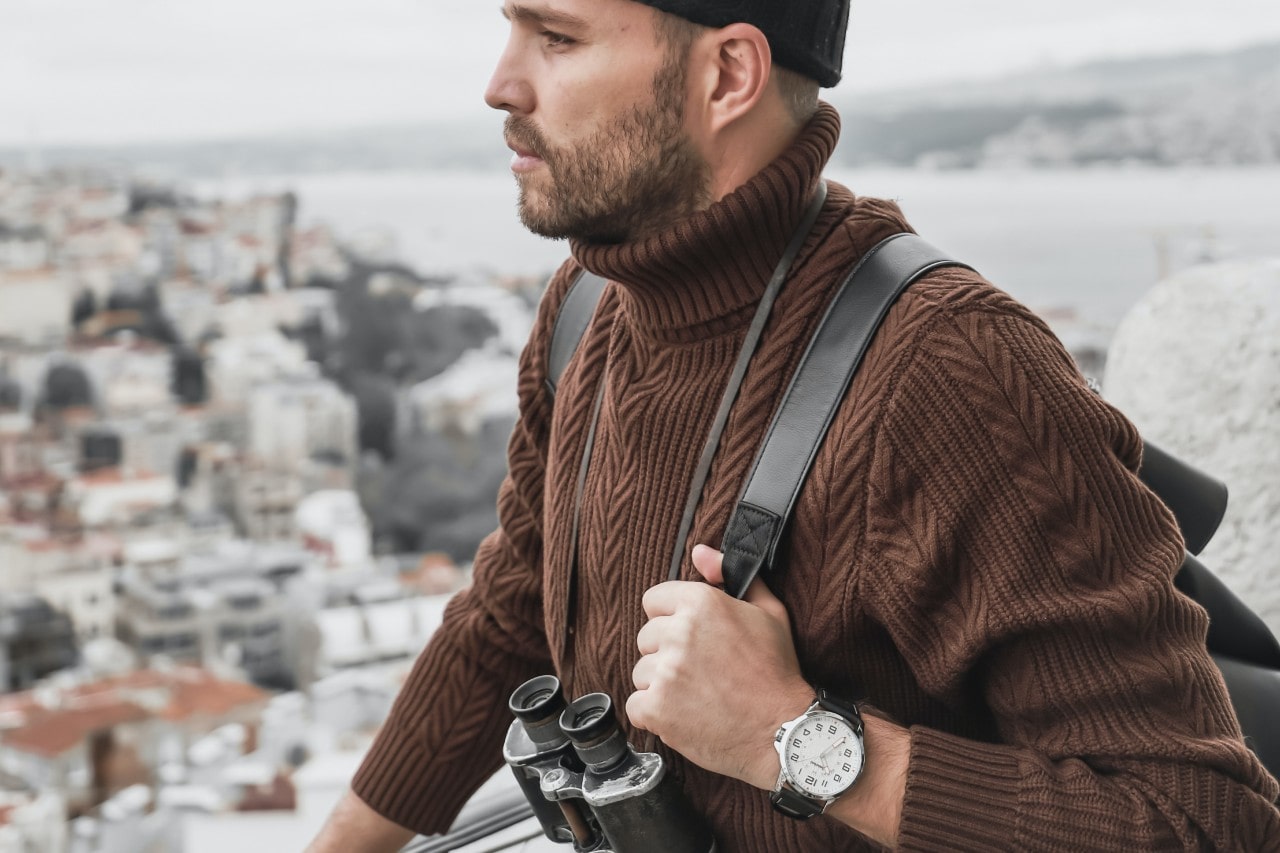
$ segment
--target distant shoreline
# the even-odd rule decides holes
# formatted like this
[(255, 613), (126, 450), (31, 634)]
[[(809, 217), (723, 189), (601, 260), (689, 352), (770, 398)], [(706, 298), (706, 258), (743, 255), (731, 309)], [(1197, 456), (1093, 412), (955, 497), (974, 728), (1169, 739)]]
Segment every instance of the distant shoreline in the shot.
[[(975, 265), (986, 276), (1037, 311), (1072, 319), (1106, 339), (1126, 309), (1164, 272), (1171, 273), (1207, 258), (1280, 256), (1280, 166), (1220, 168), (1095, 167), (1090, 169), (930, 171), (911, 169), (830, 169), (827, 176), (860, 193), (896, 199), (915, 228), (937, 245)], [(504, 168), (490, 172), (421, 170), (347, 172), (322, 175), (246, 176), (188, 182), (196, 195), (236, 197), (257, 192), (298, 191), (301, 223), (327, 222), (344, 237), (377, 229), (392, 239), (398, 256), (428, 274), (548, 275), (569, 255), (566, 245), (526, 233), (515, 216), (515, 184)]]

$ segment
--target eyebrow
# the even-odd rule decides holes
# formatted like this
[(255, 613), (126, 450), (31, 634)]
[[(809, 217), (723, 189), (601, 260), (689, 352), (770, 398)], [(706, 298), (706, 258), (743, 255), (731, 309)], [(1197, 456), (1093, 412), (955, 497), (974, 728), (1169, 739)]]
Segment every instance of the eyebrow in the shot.
[(511, 3), (500, 8), (502, 15), (510, 21), (530, 22), (545, 26), (583, 28), (587, 26), (587, 20), (570, 14), (546, 9), (538, 9), (518, 3)]

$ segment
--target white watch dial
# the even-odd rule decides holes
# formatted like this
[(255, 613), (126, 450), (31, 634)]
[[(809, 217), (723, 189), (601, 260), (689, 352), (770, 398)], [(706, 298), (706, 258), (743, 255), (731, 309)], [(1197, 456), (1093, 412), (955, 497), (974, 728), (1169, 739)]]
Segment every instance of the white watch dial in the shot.
[(861, 771), (864, 758), (862, 742), (845, 719), (833, 713), (822, 711), (810, 714), (798, 720), (785, 734), (778, 747), (786, 776), (794, 788), (803, 795), (825, 799), (837, 796), (849, 787)]

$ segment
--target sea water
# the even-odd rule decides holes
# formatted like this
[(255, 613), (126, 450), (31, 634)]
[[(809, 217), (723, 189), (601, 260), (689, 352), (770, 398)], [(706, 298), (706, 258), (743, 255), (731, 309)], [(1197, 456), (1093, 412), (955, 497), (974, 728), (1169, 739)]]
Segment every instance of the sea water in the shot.
[[(1108, 335), (1125, 311), (1159, 278), (1205, 260), (1280, 255), (1280, 167), (1200, 168), (1100, 167), (1075, 170), (982, 171), (866, 170), (832, 169), (827, 175), (858, 193), (896, 199), (918, 232), (941, 249), (971, 264), (996, 284), (1050, 318), (1050, 323), (1083, 325)], [(300, 196), (300, 223), (325, 222), (349, 240), (376, 233), (392, 244), (394, 253), (425, 273), (442, 274), (477, 271), (506, 275), (547, 275), (568, 255), (567, 245), (530, 235), (517, 221), (514, 179), (502, 169), (484, 173), (436, 171), (358, 172), (202, 182), (198, 192), (234, 197), (254, 192), (294, 189)]]

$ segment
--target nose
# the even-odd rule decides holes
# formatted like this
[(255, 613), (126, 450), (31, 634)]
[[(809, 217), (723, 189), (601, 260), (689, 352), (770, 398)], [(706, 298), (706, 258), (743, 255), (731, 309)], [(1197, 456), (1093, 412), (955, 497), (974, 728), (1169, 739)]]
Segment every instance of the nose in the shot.
[(484, 100), (491, 108), (511, 113), (527, 114), (532, 111), (534, 103), (534, 93), (526, 75), (522, 73), (519, 51), (514, 32), (503, 53), (500, 57), (485, 91)]

